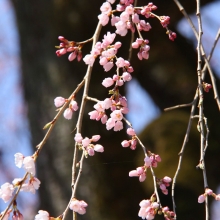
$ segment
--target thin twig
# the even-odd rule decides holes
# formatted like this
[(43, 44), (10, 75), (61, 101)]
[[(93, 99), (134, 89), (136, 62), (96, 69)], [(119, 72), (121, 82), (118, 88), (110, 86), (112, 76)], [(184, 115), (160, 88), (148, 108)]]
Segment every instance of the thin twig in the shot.
[[(90, 81), (92, 70), (92, 66), (88, 65), (87, 72), (84, 78), (85, 79), (85, 83), (82, 101), (78, 118), (77, 125), (77, 133), (81, 133), (81, 130), (84, 113), (87, 99)], [(75, 143), (75, 147), (73, 159), (72, 172), (72, 184), (71, 182), (72, 190), (72, 199), (75, 195), (76, 189), (75, 182), (76, 184), (76, 174), (78, 155), (78, 150), (77, 143)], [(93, 36), (93, 43), (92, 47), (93, 49), (95, 45), (98, 40), (102, 26), (100, 22), (99, 22), (97, 26), (96, 30)], [(75, 220), (77, 215), (73, 214), (73, 219)]]
[(186, 104), (177, 105), (172, 107), (166, 108), (165, 107), (164, 111), (168, 111), (180, 108), (192, 106), (194, 102), (193, 100), (193, 102)]
[[(207, 66), (210, 76), (212, 83), (214, 95), (214, 99), (216, 100), (219, 110), (220, 110), (220, 102), (218, 93), (215, 81), (215, 78), (209, 63), (209, 59), (206, 56), (203, 45), (202, 46), (202, 42), (200, 45), (202, 56), (203, 57), (205, 61), (205, 65)], [(199, 35), (191, 19), (188, 14), (187, 14), (185, 10), (178, 0), (173, 0), (176, 4), (179, 9), (185, 17), (190, 25), (192, 29), (197, 40), (198, 40), (199, 36)]]

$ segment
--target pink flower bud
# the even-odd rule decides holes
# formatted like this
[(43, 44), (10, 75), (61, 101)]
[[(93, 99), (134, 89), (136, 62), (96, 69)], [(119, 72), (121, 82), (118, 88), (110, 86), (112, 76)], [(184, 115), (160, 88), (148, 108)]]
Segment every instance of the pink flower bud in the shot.
[(127, 134), (132, 136), (135, 135), (136, 135), (135, 130), (132, 128), (128, 128), (127, 130)]
[(108, 87), (112, 86), (114, 82), (114, 80), (112, 78), (108, 77), (109, 78), (105, 78), (102, 83), (103, 86), (107, 88)]
[(82, 140), (82, 144), (85, 148), (86, 147), (91, 143), (91, 140), (87, 137)]
[(129, 172), (129, 177), (134, 177), (139, 176), (138, 172), (135, 170), (133, 170)]
[(104, 147), (102, 145), (98, 144), (97, 144), (94, 146), (94, 150), (97, 152), (104, 152)]
[(213, 194), (213, 191), (210, 189), (206, 189), (205, 192), (206, 194), (211, 195)]
[(144, 160), (145, 164), (145, 166), (150, 167), (153, 160), (153, 159), (147, 156), (146, 156)]
[(159, 155), (155, 155), (155, 159), (157, 162), (161, 162), (161, 157)]
[(132, 48), (136, 48), (135, 49), (139, 48), (139, 44), (137, 42), (133, 42), (132, 44)]
[(102, 137), (99, 135), (93, 135), (92, 138), (92, 142), (96, 142)]
[(81, 143), (83, 139), (80, 133), (76, 133), (74, 139), (76, 142)]
[(77, 55), (76, 51), (75, 51), (71, 53), (70, 53), (68, 57), (69, 62), (70, 61), (73, 61), (75, 59)]
[(73, 113), (72, 109), (68, 108), (64, 111), (64, 114), (63, 112), (64, 118), (67, 118), (65, 119), (70, 120), (72, 117)]
[(76, 101), (74, 100), (73, 99), (70, 103), (70, 106), (73, 111), (77, 111), (78, 110), (78, 106)]
[(91, 148), (87, 149), (87, 151), (89, 156), (94, 156), (95, 153), (93, 148)]
[(162, 182), (169, 183), (173, 180), (169, 177), (167, 176), (166, 176), (162, 179), (164, 181)]
[(130, 146), (130, 142), (126, 140), (125, 140), (121, 143), (122, 147), (129, 147)]
[(206, 197), (205, 196), (204, 194), (203, 194), (199, 196), (198, 199), (198, 203), (203, 203), (204, 202)]
[(103, 66), (105, 71), (108, 72), (110, 70), (112, 70), (110, 69), (114, 66), (113, 62), (109, 62), (104, 65)]
[(144, 173), (139, 176), (139, 181), (142, 182), (146, 179), (146, 173)]
[(54, 99), (54, 103), (56, 107), (61, 107), (65, 102), (65, 98), (61, 97), (57, 97)]

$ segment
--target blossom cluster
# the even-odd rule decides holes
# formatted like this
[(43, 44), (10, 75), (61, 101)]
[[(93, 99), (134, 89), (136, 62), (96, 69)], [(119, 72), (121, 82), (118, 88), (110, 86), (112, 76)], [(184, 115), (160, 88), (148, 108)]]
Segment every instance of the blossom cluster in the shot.
[[(90, 118), (91, 120), (95, 120), (99, 121), (101, 118), (101, 122), (104, 124), (106, 124), (106, 129), (109, 130), (113, 128), (114, 128), (114, 131), (119, 131), (123, 129), (123, 122), (122, 124), (123, 115), (128, 113), (127, 103), (127, 99), (123, 96), (121, 96), (118, 92), (118, 90), (116, 90), (114, 95), (110, 98), (107, 98), (103, 101), (98, 101), (94, 106), (95, 110), (89, 112)], [(112, 113), (111, 112), (109, 119), (106, 113), (107, 108), (108, 109), (111, 109)]]
[(155, 216), (159, 208), (159, 204), (158, 203), (151, 200), (143, 200), (139, 203), (140, 209), (138, 215), (140, 217), (143, 219), (151, 220), (154, 219)]
[(11, 184), (7, 182), (2, 185), (0, 189), (0, 197), (5, 203), (9, 201), (12, 198), (14, 190), (18, 187), (21, 187), (20, 191), (24, 191), (33, 193), (34, 194), (37, 189), (39, 189), (40, 184), (40, 180), (39, 179), (35, 177), (35, 164), (33, 156), (29, 156), (25, 157), (24, 155), (20, 153), (17, 153), (13, 156), (15, 156), (15, 165), (20, 168), (23, 166), (24, 170), (29, 173), (29, 179), (25, 182), (23, 179), (19, 178), (15, 178), (12, 182), (12, 184)]
[(156, 214), (158, 213), (159, 215), (163, 214), (165, 219), (166, 220), (172, 220), (175, 218), (175, 214), (172, 210), (171, 212), (168, 207), (161, 207), (161, 206), (158, 202), (154, 201), (156, 200), (156, 198), (155, 194), (153, 194), (150, 199), (144, 200), (143, 200), (139, 203), (140, 209), (138, 215), (140, 217), (143, 219), (150, 220), (154, 219)]
[(97, 152), (104, 152), (104, 147), (102, 145), (98, 144), (92, 144), (92, 142), (96, 142), (100, 139), (100, 135), (95, 135), (91, 137), (93, 138), (89, 139), (88, 137), (83, 138), (80, 133), (76, 133), (75, 136), (74, 140), (76, 141), (79, 148), (80, 149), (84, 150), (86, 156), (89, 155), (89, 156), (93, 156), (95, 154), (95, 150)]
[(220, 194), (217, 194), (217, 195), (214, 193), (213, 192), (211, 189), (207, 188), (205, 189), (205, 193), (199, 196), (198, 199), (198, 203), (203, 203), (205, 200), (207, 196), (211, 196), (215, 198), (215, 200), (220, 201)]
[(161, 179), (157, 179), (157, 183), (162, 191), (163, 194), (167, 195), (168, 193), (168, 191), (166, 187), (169, 187), (170, 185), (170, 183), (172, 180), (170, 177), (166, 176), (165, 177)]
[(136, 170), (133, 170), (129, 172), (129, 176), (132, 177), (139, 177), (139, 181), (142, 182), (146, 179), (146, 175), (147, 169), (148, 168), (152, 166), (153, 167), (157, 167), (157, 162), (160, 162), (161, 160), (160, 156), (158, 155), (152, 154), (151, 152), (151, 156), (146, 156), (144, 160), (144, 166), (136, 168)]
[(127, 148), (125, 147), (130, 147), (130, 149), (135, 150), (136, 148), (137, 142), (135, 130), (132, 128), (128, 128), (127, 130), (127, 134), (133, 137), (132, 138), (131, 140), (126, 140), (122, 141), (121, 146)]
[[(72, 118), (73, 114), (73, 112), (78, 110), (78, 105), (77, 103), (73, 98), (70, 102), (69, 107), (65, 109), (65, 110), (63, 114), (64, 118), (68, 119), (69, 121)], [(58, 108), (63, 106), (65, 102), (69, 101), (68, 100), (64, 98), (59, 96), (60, 97), (56, 97), (54, 100), (54, 105)]]
[(81, 50), (82, 46), (81, 44), (77, 44), (77, 43), (73, 41), (69, 41), (62, 36), (60, 36), (57, 38), (61, 41), (59, 46), (57, 46), (58, 50), (57, 49), (56, 53), (59, 58), (62, 55), (67, 54), (65, 53), (70, 52), (69, 56), (68, 57), (69, 61), (73, 61), (76, 57), (79, 62), (82, 58), (82, 54)]

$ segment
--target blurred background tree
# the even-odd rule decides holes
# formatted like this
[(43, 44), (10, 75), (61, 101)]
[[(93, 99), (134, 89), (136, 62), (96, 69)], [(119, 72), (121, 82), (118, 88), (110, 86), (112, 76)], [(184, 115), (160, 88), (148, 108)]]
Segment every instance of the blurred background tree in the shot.
[[(43, 126), (53, 118), (56, 112), (52, 100), (57, 96), (68, 97), (83, 77), (87, 68), (83, 62), (69, 62), (66, 55), (57, 59), (55, 52), (55, 45), (59, 44), (57, 37), (61, 35), (70, 40), (79, 41), (86, 40), (92, 36), (98, 21), (97, 16), (100, 12), (101, 0), (91, 2), (87, 0), (73, 1), (50, 0), (24, 1), (13, 0), (16, 13), (20, 37), (23, 81), (25, 96), (28, 106), (28, 115), (31, 129), (33, 149), (41, 141), (45, 133)], [(85, 219), (88, 215), (93, 219), (138, 219), (139, 202), (143, 199), (147, 199), (153, 192), (149, 171), (147, 180), (141, 184), (137, 179), (128, 177), (128, 172), (143, 164), (143, 155), (140, 148), (133, 152), (129, 149), (122, 149), (120, 143), (127, 138), (124, 131), (116, 132), (105, 130), (105, 126), (98, 122), (89, 120), (88, 113), (93, 107), (93, 103), (89, 103), (85, 115), (83, 125), (83, 137), (98, 134), (102, 136), (101, 143), (105, 148), (105, 152), (87, 159), (78, 191), (78, 198), (86, 201), (90, 204), (86, 216), (79, 217)], [(133, 75), (150, 95), (161, 111), (167, 107), (192, 101), (197, 85), (196, 62), (196, 54), (191, 43), (179, 34), (175, 42), (170, 41), (157, 20), (150, 19), (152, 30), (143, 36), (150, 40), (150, 60), (139, 62), (134, 51), (131, 63), (135, 70)], [(46, 210), (53, 216), (60, 215), (68, 203), (71, 193), (71, 167), (74, 148), (74, 134), (70, 132), (75, 128), (77, 113), (71, 122), (61, 118), (43, 150), (37, 162), (38, 170), (38, 176), (42, 183), (39, 192), (40, 200), (38, 209)], [(166, 175), (173, 177), (177, 164), (178, 156), (186, 130), (190, 109), (186, 108), (164, 113), (144, 129), (141, 135), (144, 143), (151, 151), (161, 155), (162, 160), (155, 172), (161, 178)], [(183, 163), (183, 168), (177, 181), (176, 199), (178, 219), (201, 219), (203, 215), (203, 206), (197, 203), (197, 198), (203, 191), (202, 173), (195, 168), (199, 161), (199, 135), (196, 130), (196, 121), (190, 133), (190, 140), (187, 146)], [(216, 168), (218, 160), (220, 139), (218, 134), (219, 126), (218, 110), (212, 92), (205, 94), (205, 113), (209, 123), (210, 132), (210, 145), (206, 156), (208, 177), (210, 188), (215, 189), (219, 183), (220, 171)], [(178, 33), (176, 26), (182, 15), (172, 1), (164, 1), (156, 0), (152, 3), (158, 6), (157, 14), (171, 16), (171, 22), (170, 29)], [(89, 95), (102, 100), (108, 95), (108, 91), (100, 85), (106, 75), (96, 62), (93, 72)], [(117, 38), (123, 41), (123, 49), (118, 54), (126, 58), (130, 41), (129, 37), (125, 38)], [(195, 11), (196, 3), (191, 1), (184, 1), (184, 6), (187, 12), (191, 13)], [(86, 45), (83, 50), (83, 56), (91, 50), (91, 45)], [(171, 206), (171, 200), (163, 197), (162, 204)], [(146, 5), (147, 1), (139, 0), (137, 5)], [(211, 0), (203, 0), (202, 5), (212, 2)], [(104, 27), (101, 36), (109, 29)], [(75, 100), (80, 101), (80, 93)], [(163, 219), (160, 215), (157, 219)], [(208, 76), (206, 81), (210, 82)]]

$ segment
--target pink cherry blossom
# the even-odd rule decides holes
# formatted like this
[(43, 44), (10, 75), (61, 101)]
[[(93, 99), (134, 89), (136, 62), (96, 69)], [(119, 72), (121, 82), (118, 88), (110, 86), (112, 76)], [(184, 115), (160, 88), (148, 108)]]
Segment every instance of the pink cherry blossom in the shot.
[(170, 177), (166, 176), (163, 178), (163, 182), (168, 183), (170, 183), (172, 180)]
[(92, 138), (92, 142), (96, 142), (102, 137), (99, 135), (93, 135)]
[(104, 147), (102, 145), (98, 144), (97, 144), (94, 146), (94, 150), (97, 152), (104, 152)]
[(122, 74), (122, 77), (124, 81), (124, 82), (129, 81), (133, 78), (132, 77), (130, 74), (131, 73), (125, 72)]
[(210, 189), (208, 187), (205, 191), (206, 194), (208, 195), (212, 195), (213, 193), (214, 192)]
[(114, 131), (119, 131), (123, 129), (123, 123), (121, 121), (117, 121), (115, 124), (114, 129)]
[(2, 185), (1, 184), (0, 193), (0, 197), (5, 203), (9, 201), (11, 199), (13, 191), (14, 191), (14, 189), (13, 185), (7, 182), (5, 183)]
[(47, 211), (39, 210), (37, 215), (35, 216), (35, 220), (49, 220), (50, 218), (49, 213)]
[(130, 146), (130, 142), (126, 140), (125, 140), (121, 143), (122, 147), (129, 147)]
[(91, 140), (87, 137), (82, 140), (82, 144), (85, 148), (86, 147), (91, 143)]
[(109, 130), (115, 126), (115, 120), (114, 120), (111, 118), (109, 118), (106, 123), (106, 129)]
[(112, 8), (110, 3), (108, 2), (104, 2), (100, 8), (101, 12), (105, 14), (107, 14), (111, 12)]
[(69, 208), (75, 212), (80, 213), (78, 214), (82, 214), (81, 215), (86, 213), (86, 209), (85, 209), (88, 205), (87, 203), (82, 200), (80, 201), (75, 199), (73, 200), (72, 200), (69, 206)]
[(123, 115), (120, 110), (116, 110), (114, 111), (110, 114), (111, 118), (115, 121), (124, 119), (123, 118)]
[(68, 57), (69, 62), (70, 61), (73, 61), (77, 56), (77, 51), (75, 50), (76, 51), (71, 52)]
[(104, 108), (107, 109), (111, 108), (112, 104), (112, 100), (110, 98), (106, 98), (103, 102), (104, 104)]
[(88, 155), (90, 156), (94, 156), (95, 152), (93, 148), (89, 147), (87, 150)]
[(136, 149), (137, 141), (136, 139), (132, 139), (131, 142), (130, 150), (131, 148), (131, 150), (135, 150)]
[(87, 55), (83, 58), (83, 61), (88, 65), (93, 66), (95, 59), (93, 55), (89, 54)]
[(205, 200), (206, 196), (203, 194), (199, 196), (198, 199), (198, 203), (203, 203)]
[(144, 160), (145, 164), (145, 166), (150, 167), (152, 163), (153, 159), (153, 158), (148, 157), (147, 155)]
[(103, 13), (102, 13), (98, 15), (98, 18), (100, 22), (102, 25), (103, 26), (107, 25), (109, 21), (109, 16), (107, 14)]
[(66, 99), (62, 97), (56, 97), (54, 100), (54, 104), (56, 107), (60, 107), (64, 104)]
[(116, 34), (114, 33), (107, 32), (106, 36), (105, 34), (103, 40), (103, 44), (107, 46), (106, 47), (113, 43), (114, 40), (116, 36)]
[(33, 177), (27, 182), (29, 183), (25, 183), (22, 185), (22, 189), (21, 190), (23, 191), (30, 192), (34, 194), (35, 194), (36, 190), (38, 190), (40, 186), (40, 182), (41, 183), (39, 179), (35, 177)]
[(30, 156), (26, 157), (25, 157), (23, 161), (23, 165), (24, 169), (28, 172), (33, 176), (35, 175), (35, 163), (34, 159)]
[(77, 111), (78, 109), (78, 105), (76, 101), (74, 100), (73, 99), (70, 103), (70, 107), (73, 111)]
[(125, 66), (125, 62), (123, 58), (120, 57), (118, 58), (117, 59), (116, 63), (115, 63), (118, 68), (121, 68)]
[(73, 111), (71, 108), (67, 108), (64, 112), (63, 114), (64, 118), (66, 118), (68, 120), (72, 119)]
[(114, 63), (110, 61), (111, 62), (109, 62), (104, 65), (103, 66), (103, 67), (106, 73), (107, 72), (110, 70), (111, 70), (111, 69), (114, 65)]
[(146, 179), (146, 173), (144, 167), (139, 167), (135, 170), (133, 170), (129, 172), (129, 177), (139, 177), (139, 181), (142, 182)]
[(128, 128), (127, 130), (127, 134), (131, 136), (136, 135), (135, 130), (132, 128)]
[(24, 155), (20, 153), (17, 153), (14, 155), (15, 159), (15, 165), (19, 168), (21, 168), (23, 163), (24, 157)]
[(102, 83), (103, 86), (107, 88), (108, 87), (112, 86), (114, 84), (114, 80), (112, 78), (108, 77), (109, 78), (105, 78)]
[(76, 133), (74, 139), (76, 142), (81, 143), (83, 139), (81, 135), (81, 133)]

